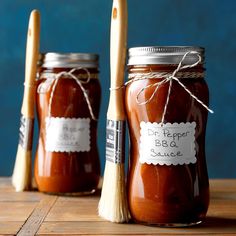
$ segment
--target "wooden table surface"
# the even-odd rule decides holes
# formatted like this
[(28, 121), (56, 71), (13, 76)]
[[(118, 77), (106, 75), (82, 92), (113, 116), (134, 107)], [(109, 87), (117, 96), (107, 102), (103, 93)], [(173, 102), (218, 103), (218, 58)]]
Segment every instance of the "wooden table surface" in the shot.
[(146, 226), (134, 224), (116, 224), (105, 221), (97, 216), (97, 208), (99, 196), (73, 197), (68, 197), (48, 195), (37, 192), (30, 192), (16, 193), (11, 186), (9, 178), (0, 178), (0, 235), (21, 235), (25, 236), (30, 235), (212, 235), (236, 235), (236, 179), (214, 180), (210, 180), (211, 192), (211, 201), (206, 221), (201, 225), (189, 228), (162, 228)]

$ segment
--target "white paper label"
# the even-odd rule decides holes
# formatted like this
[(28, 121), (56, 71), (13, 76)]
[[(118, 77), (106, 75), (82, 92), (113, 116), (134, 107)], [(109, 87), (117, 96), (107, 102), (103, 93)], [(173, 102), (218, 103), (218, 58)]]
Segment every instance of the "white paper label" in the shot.
[(163, 124), (162, 127), (160, 123), (140, 122), (141, 129), (140, 144), (140, 153), (139, 162), (144, 163), (158, 165), (180, 165), (185, 164), (196, 163), (195, 137), (195, 130), (196, 124), (195, 122), (187, 123), (169, 123)]
[(90, 151), (90, 118), (72, 118), (46, 117), (46, 143), (45, 147), (47, 152), (81, 152)]

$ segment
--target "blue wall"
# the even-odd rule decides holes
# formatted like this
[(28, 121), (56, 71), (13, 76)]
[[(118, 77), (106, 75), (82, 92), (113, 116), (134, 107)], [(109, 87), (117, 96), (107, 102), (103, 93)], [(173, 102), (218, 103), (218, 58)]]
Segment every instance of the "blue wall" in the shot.
[[(236, 90), (235, 66), (236, 58), (236, 2), (232, 0), (200, 0), (196, 1), (182, 0), (130, 0), (128, 4), (129, 10), (129, 23), (128, 46), (157, 45), (200, 45), (206, 47), (206, 54), (207, 80), (211, 95), (211, 108), (215, 111), (215, 115), (209, 115), (209, 119), (206, 143), (206, 149), (209, 174), (211, 178), (236, 177), (236, 124), (235, 120)], [(78, 0), (40, 0), (36, 1), (26, 0), (1, 0), (0, 5), (0, 95), (1, 99), (0, 108), (0, 175), (11, 175), (18, 141), (18, 134), (20, 110), (23, 88), (25, 47), (28, 19), (31, 9), (36, 8), (40, 10), (42, 19), (41, 28), (41, 51), (80, 52), (95, 52), (100, 54), (100, 66), (101, 72), (100, 77), (103, 90), (103, 96), (99, 126), (99, 143), (101, 162), (104, 167), (105, 116), (108, 100), (109, 74), (109, 37), (111, 0), (88, 0), (84, 1)]]

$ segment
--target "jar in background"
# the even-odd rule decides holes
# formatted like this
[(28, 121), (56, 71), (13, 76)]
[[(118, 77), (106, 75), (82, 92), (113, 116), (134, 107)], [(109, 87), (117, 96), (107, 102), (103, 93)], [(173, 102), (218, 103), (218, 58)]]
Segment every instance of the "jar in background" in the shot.
[(68, 54), (50, 53), (46, 53), (41, 60), (41, 65), (38, 69), (39, 77), (37, 84), (36, 106), (39, 125), (39, 139), (35, 161), (35, 176), (39, 191), (50, 193), (62, 194), (69, 193), (85, 194), (94, 192), (97, 188), (100, 176), (100, 165), (97, 146), (97, 120), (99, 113), (101, 90), (98, 75), (98, 55), (94, 54), (72, 53)]
[(126, 91), (126, 107), (130, 139), (130, 155), (128, 177), (128, 191), (129, 205), (132, 217), (136, 222), (164, 226), (186, 226), (200, 223), (205, 217), (209, 203), (209, 189), (208, 176), (205, 155), (205, 135), (208, 112), (204, 104), (208, 106), (208, 87), (204, 78), (204, 49), (197, 47), (141, 47), (130, 49), (128, 70), (130, 79)]

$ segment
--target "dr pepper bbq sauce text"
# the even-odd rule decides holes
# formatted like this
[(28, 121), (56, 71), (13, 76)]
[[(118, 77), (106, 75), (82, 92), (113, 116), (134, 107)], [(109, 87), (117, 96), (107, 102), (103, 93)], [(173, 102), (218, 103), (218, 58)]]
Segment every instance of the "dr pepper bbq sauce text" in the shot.
[(161, 226), (186, 226), (200, 223), (205, 217), (209, 203), (209, 189), (208, 176), (205, 155), (205, 135), (208, 112), (208, 88), (204, 78), (203, 62), (204, 58), (204, 49), (197, 47), (142, 47), (129, 49), (129, 80), (126, 89), (126, 108), (129, 128), (130, 142), (130, 153), (128, 177), (128, 191), (129, 205), (132, 217), (136, 222), (147, 224), (153, 224)]
[(35, 165), (35, 177), (39, 190), (43, 192), (61, 194), (65, 193), (74, 194), (85, 194), (94, 192), (97, 188), (100, 176), (100, 165), (97, 146), (97, 120), (99, 112), (101, 92), (100, 84), (98, 78), (98, 56), (94, 54), (85, 54), (75, 53), (69, 54), (47, 53), (42, 59), (42, 64), (39, 70), (39, 75), (40, 79), (38, 80), (36, 101), (39, 126), (39, 140), (36, 154)]

